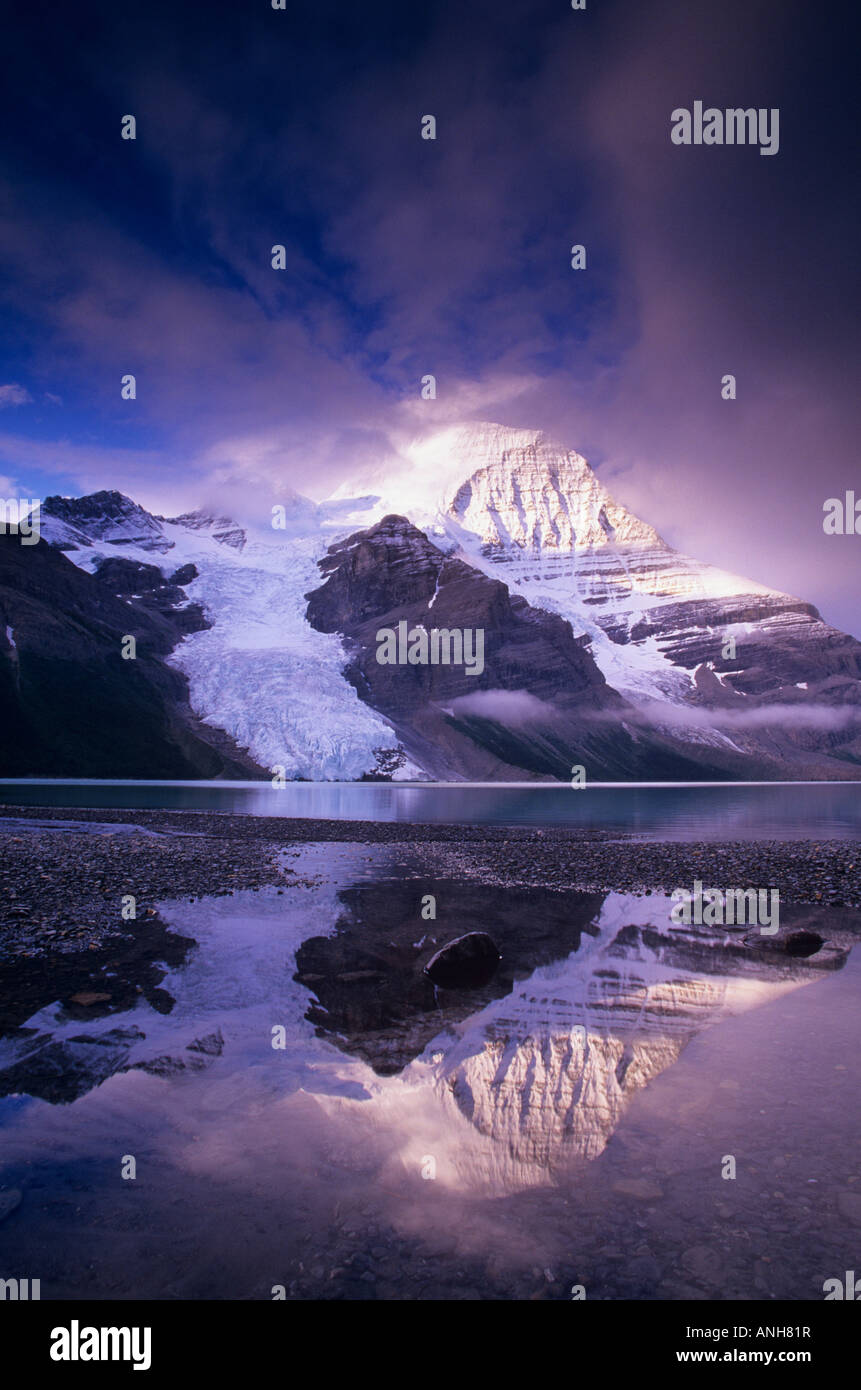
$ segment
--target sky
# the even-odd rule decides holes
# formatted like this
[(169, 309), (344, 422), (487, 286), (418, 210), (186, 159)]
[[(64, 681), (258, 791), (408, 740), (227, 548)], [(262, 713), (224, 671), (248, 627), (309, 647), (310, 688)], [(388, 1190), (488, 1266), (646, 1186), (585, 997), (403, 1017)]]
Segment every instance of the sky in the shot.
[[(788, 0), (592, 0), (575, 12), (565, 0), (313, 1), (239, 0), (192, 6), (142, 0), (134, 6), (22, 4), (4, 32), (4, 81), (0, 89), (0, 494), (33, 497), (116, 488), (164, 515), (203, 504), (268, 510), (293, 490), (320, 500), (370, 464), (399, 457), (410, 439), (468, 419), (544, 430), (587, 457), (616, 497), (682, 550), (814, 602), (831, 622), (860, 636), (861, 536), (823, 534), (823, 502), (861, 486), (859, 463), (859, 187), (855, 56), (860, 28), (852, 6)], [(767, 157), (755, 146), (677, 146), (670, 140), (671, 112), (701, 99), (706, 106), (780, 109), (780, 149)], [(586, 270), (571, 269), (571, 245), (586, 246)], [(135, 374), (136, 400), (121, 399), (121, 377)], [(424, 375), (436, 376), (437, 399), (421, 399)], [(286, 269), (271, 268), (272, 245), (286, 247)], [(436, 140), (421, 139), (422, 117), (436, 117)], [(736, 376), (736, 400), (721, 399), (724, 375)], [(122, 118), (135, 116), (136, 140), (121, 139)]]

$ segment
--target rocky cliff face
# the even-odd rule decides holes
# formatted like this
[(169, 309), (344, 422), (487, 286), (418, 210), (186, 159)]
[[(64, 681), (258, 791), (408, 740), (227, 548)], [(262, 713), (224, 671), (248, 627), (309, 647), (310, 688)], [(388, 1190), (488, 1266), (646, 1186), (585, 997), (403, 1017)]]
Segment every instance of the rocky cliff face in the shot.
[(527, 599), (534, 607), (563, 616), (584, 640), (608, 684), (632, 703), (649, 726), (677, 741), (693, 761), (724, 769), (724, 776), (855, 778), (861, 757), (861, 643), (824, 623), (813, 605), (675, 552), (651, 527), (616, 502), (581, 456), (556, 444), (542, 432), (481, 425), (448, 430), (411, 448), (400, 472), (362, 476), (339, 493), (342, 507), (350, 490), (359, 497), (352, 518), (374, 518), (398, 496), (402, 509), (435, 543)]
[[(536, 609), (501, 583), (454, 556), (444, 554), (404, 517), (388, 516), (376, 525), (331, 547), (320, 568), (326, 582), (308, 594), (308, 620), (316, 629), (343, 634), (350, 656), (344, 672), (362, 699), (390, 720), (409, 755), (435, 777), (498, 775), (501, 763), (512, 776), (521, 771), (567, 779), (573, 764), (587, 765), (595, 777), (609, 779), (634, 775), (631, 769), (661, 766), (670, 777), (698, 770), (666, 743), (635, 739), (623, 726), (626, 704), (607, 684), (586, 645), (561, 616)], [(469, 675), (467, 665), (380, 664), (378, 632), (396, 629), (400, 622), (408, 629), (480, 630), (483, 635), (483, 670)]]
[(61, 550), (68, 551), (91, 548), (100, 542), (113, 546), (134, 547), (140, 550), (164, 553), (170, 549), (170, 542), (165, 536), (158, 520), (123, 494), (116, 491), (100, 491), (81, 498), (49, 497), (42, 503), (40, 514), (43, 522), (47, 522), (51, 543)]
[[(398, 469), (362, 476), (321, 506), (291, 493), (284, 508), (284, 530), (273, 529), (267, 502), (257, 528), (198, 510), (166, 521), (117, 492), (45, 500), (41, 509), (42, 536), (120, 599), (157, 617), (169, 611), (173, 650), (166, 661), (187, 680), (186, 716), (243, 751), (257, 769), (283, 768), (287, 777), (350, 780), (366, 776), (504, 779), (569, 777), (571, 766), (582, 763), (590, 780), (759, 779), (855, 779), (861, 766), (861, 644), (825, 624), (811, 604), (683, 556), (613, 498), (583, 458), (537, 432), (484, 424), (450, 430), (410, 447)], [(481, 677), (445, 666), (383, 666), (375, 660), (376, 630), (401, 623), (485, 630), (488, 645)]]
[[(183, 590), (165, 582), (159, 569), (118, 558), (106, 561), (97, 577), (86, 574), (46, 541), (24, 548), (15, 535), (0, 535), (0, 722), (4, 776), (54, 775), (123, 778), (247, 776), (258, 769), (224, 736), (199, 724), (190, 712), (185, 679), (165, 664), (165, 657), (186, 632), (206, 626), (199, 609), (173, 607)], [(136, 660), (122, 659), (123, 638), (131, 634), (137, 642)], [(130, 598), (130, 586), (148, 592), (137, 600)]]

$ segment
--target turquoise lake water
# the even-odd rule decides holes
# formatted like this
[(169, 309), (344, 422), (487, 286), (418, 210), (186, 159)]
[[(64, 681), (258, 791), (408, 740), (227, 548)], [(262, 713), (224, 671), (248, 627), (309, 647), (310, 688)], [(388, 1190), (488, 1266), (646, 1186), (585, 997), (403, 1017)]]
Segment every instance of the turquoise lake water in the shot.
[(436, 824), (506, 824), (532, 826), (557, 825), (621, 833), (651, 839), (853, 839), (861, 835), (861, 783), (701, 784), (598, 785), (576, 789), (556, 784), (289, 783), (277, 789), (264, 782), (172, 782), (56, 780), (1, 781), (0, 804), (61, 808), (109, 808), (187, 810), (300, 818)]

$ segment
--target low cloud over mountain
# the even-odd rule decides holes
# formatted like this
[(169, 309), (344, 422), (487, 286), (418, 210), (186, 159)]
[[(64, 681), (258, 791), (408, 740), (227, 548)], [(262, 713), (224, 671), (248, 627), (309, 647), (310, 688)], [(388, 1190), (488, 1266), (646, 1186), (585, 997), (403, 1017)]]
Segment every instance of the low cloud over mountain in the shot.
[[(261, 493), (254, 527), (200, 509), (166, 520), (115, 491), (43, 502), (40, 545), (25, 547), (9, 534), (0, 549), (0, 672), (5, 693), (3, 771), (112, 776), (267, 775), (277, 767), (289, 778), (354, 780), (365, 776), (566, 780), (577, 763), (591, 780), (854, 778), (861, 763), (861, 643), (825, 624), (812, 604), (681, 555), (611, 496), (582, 457), (536, 432), (479, 424), (423, 439), (386, 477), (364, 472), (321, 506), (294, 494), (275, 506)], [(481, 634), (481, 662), (422, 656), (426, 634)], [(380, 634), (415, 635), (414, 656), (381, 660)], [(99, 691), (101, 718), (85, 721), (83, 687)], [(140, 642), (136, 661), (123, 658), (120, 642), (131, 633)]]

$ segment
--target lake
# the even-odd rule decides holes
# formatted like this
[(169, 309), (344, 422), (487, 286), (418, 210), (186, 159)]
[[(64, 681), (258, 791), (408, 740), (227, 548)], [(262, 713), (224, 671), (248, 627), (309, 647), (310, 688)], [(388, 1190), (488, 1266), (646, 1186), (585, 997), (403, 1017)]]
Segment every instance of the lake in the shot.
[(576, 789), (558, 784), (288, 783), (279, 789), (262, 782), (194, 781), (190, 782), (0, 779), (0, 803), (25, 806), (183, 810), (330, 820), (384, 821), (415, 824), (562, 825), (658, 840), (853, 839), (861, 835), (861, 783), (675, 784), (630, 784), (594, 785)]
[[(160, 905), (176, 944), (154, 990), (144, 962), (123, 950), (92, 982), (93, 996), (69, 994), (54, 963), (22, 960), (10, 970), (14, 995), (33, 969), (51, 972), (46, 1004), (0, 1041), (0, 1185), (14, 1210), (0, 1225), (0, 1264), (5, 1275), (40, 1277), (43, 1298), (310, 1299), (822, 1299), (825, 1281), (857, 1267), (861, 1060), (856, 1037), (861, 974), (855, 917), (809, 909), (828, 946), (807, 959), (791, 959), (768, 945), (670, 925), (667, 898), (490, 887), (478, 878), (441, 878), (431, 849), (341, 844), (288, 851), (296, 885)], [(490, 925), (502, 952), (497, 974), (478, 987), (436, 990), (419, 966), (438, 942)], [(441, 907), (438, 922), (421, 921), (418, 896), (430, 887)]]

